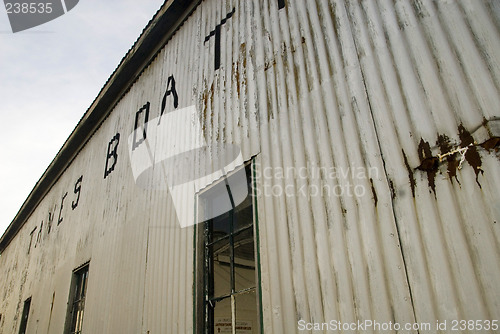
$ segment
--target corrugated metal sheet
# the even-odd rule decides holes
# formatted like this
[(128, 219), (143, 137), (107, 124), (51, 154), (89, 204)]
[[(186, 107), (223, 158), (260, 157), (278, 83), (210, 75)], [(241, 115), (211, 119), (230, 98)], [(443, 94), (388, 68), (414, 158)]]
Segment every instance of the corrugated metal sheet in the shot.
[[(498, 150), (485, 150), (480, 144), (493, 137), (498, 137), (499, 96), (498, 89), (500, 47), (499, 33), (487, 1), (420, 1), (372, 2), (366, 1), (359, 5), (349, 4), (348, 8), (358, 57), (384, 161), (387, 178), (394, 186), (393, 206), (402, 245), (417, 320), (424, 321), (463, 319), (496, 319), (500, 313), (500, 291), (493, 283), (500, 273), (498, 228), (499, 176)], [(461, 170), (459, 166), (460, 154), (455, 154), (452, 159), (435, 166), (435, 157), (470, 145)]]
[[(500, 11), (497, 1), (333, 1), (284, 1), (264, 0), (246, 1), (204, 0), (138, 78), (42, 202), (2, 255), (0, 288), (1, 330), (6, 333), (17, 332), (22, 303), (32, 295), (32, 313), (27, 327), (34, 332), (63, 332), (72, 269), (90, 260), (84, 328), (85, 333), (185, 333), (193, 331), (194, 227), (179, 229), (169, 193), (135, 186), (125, 138), (134, 130), (135, 113), (150, 101), (152, 118), (158, 117), (169, 76), (175, 77), (179, 108), (196, 105), (206, 141), (240, 145), (245, 161), (255, 156), (263, 322), (265, 333), (296, 333), (298, 321), (317, 322), (370, 320), (404, 323), (500, 318), (500, 291), (496, 283), (500, 274), (500, 178), (498, 148), (500, 110)], [(61, 224), (53, 224), (50, 235), (45, 227), (40, 239), (27, 255), (31, 231), (60, 210), (61, 197), (68, 191)], [(117, 164), (111, 174), (103, 179), (108, 144), (117, 132), (121, 134)], [(75, 181), (83, 174), (79, 206), (73, 210)], [(216, 70), (216, 29), (220, 24), (220, 68)], [(166, 113), (175, 109), (169, 96)]]

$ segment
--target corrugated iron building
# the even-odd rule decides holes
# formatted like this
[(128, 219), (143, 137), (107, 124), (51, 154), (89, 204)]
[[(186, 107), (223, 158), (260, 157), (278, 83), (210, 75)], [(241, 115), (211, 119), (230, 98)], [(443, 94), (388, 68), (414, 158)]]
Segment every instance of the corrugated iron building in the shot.
[[(0, 240), (0, 333), (191, 333), (195, 332), (246, 333), (291, 333), (304, 331), (385, 332), (497, 332), (500, 313), (500, 2), (492, 0), (362, 0), (358, 1), (324, 0), (166, 1), (122, 61), (41, 178)], [(221, 216), (200, 209), (201, 197), (218, 187), (227, 190), (232, 209), (223, 210)], [(248, 184), (248, 196), (238, 197), (231, 179), (241, 169)], [(198, 177), (195, 191), (177, 198), (173, 189)], [(205, 172), (220, 169), (221, 152), (234, 153), (222, 175)], [(187, 157), (187, 165), (177, 160), (165, 167), (171, 156)], [(181, 141), (174, 145), (167, 141), (174, 137)], [(192, 168), (191, 176), (179, 172)], [(188, 134), (188, 127), (200, 136)]]

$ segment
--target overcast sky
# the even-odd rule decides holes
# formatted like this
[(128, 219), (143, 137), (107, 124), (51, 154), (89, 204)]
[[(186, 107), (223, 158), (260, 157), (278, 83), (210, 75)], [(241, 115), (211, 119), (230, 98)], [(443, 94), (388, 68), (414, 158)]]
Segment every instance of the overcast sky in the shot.
[(106, 81), (152, 17), (161, 6), (165, 0), (80, 0), (77, 6), (64, 15), (40, 26), (14, 34), (11, 29), (3, 2), (0, 8), (0, 119), (3, 129), (0, 134), (0, 236), (13, 219), (34, 186), (101, 89)]

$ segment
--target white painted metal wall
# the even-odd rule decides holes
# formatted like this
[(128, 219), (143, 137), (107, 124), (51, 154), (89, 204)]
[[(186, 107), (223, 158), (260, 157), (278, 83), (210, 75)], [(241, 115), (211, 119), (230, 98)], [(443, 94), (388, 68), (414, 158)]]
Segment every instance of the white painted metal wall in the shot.
[[(195, 104), (207, 142), (235, 143), (241, 147), (245, 161), (256, 155), (257, 197), (263, 326), (266, 333), (296, 333), (298, 321), (317, 322), (370, 320), (404, 323), (488, 319), (500, 319), (500, 228), (500, 169), (498, 147), (500, 132), (500, 5), (495, 1), (437, 1), (415, 0), (315, 1), (287, 0), (283, 9), (273, 0), (237, 1), (206, 0), (202, 2), (140, 76), (50, 191), (0, 258), (0, 332), (17, 333), (24, 299), (33, 296), (28, 328), (32, 333), (60, 333), (63, 329), (72, 270), (90, 259), (89, 283), (84, 326), (85, 333), (187, 333), (193, 331), (193, 228), (178, 228), (169, 193), (136, 187), (131, 171), (126, 138), (133, 131), (136, 112), (149, 100), (152, 118), (158, 117), (169, 75), (175, 76), (180, 108)], [(109, 176), (103, 179), (108, 144), (116, 133), (121, 134), (116, 167)], [(204, 39), (226, 17), (221, 27), (221, 69), (214, 70), (215, 38)], [(31, 231), (45, 221), (40, 241), (27, 252)], [(80, 204), (72, 211), (75, 181), (83, 174)], [(362, 196), (327, 192), (350, 185), (364, 190)], [(68, 192), (62, 211), (63, 221), (57, 226), (61, 197)], [(459, 167), (460, 153), (444, 155), (468, 146), (463, 163)], [(49, 234), (46, 229), (49, 212), (56, 217)], [(269, 189), (286, 191), (287, 195), (265, 195)], [(296, 171), (298, 175), (275, 175), (281, 169)], [(167, 112), (173, 111), (172, 96), (167, 98)], [(346, 176), (327, 174), (333, 168)]]

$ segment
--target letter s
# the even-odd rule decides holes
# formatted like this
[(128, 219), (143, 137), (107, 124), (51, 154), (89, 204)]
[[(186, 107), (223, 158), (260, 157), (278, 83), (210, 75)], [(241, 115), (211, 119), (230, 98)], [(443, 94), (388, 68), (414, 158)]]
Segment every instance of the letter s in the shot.
[(74, 191), (74, 192), (77, 196), (76, 203), (74, 200), (72, 203), (72, 210), (75, 210), (78, 205), (80, 197), (81, 188), (81, 184), (83, 179), (83, 175), (82, 174), (75, 184)]

